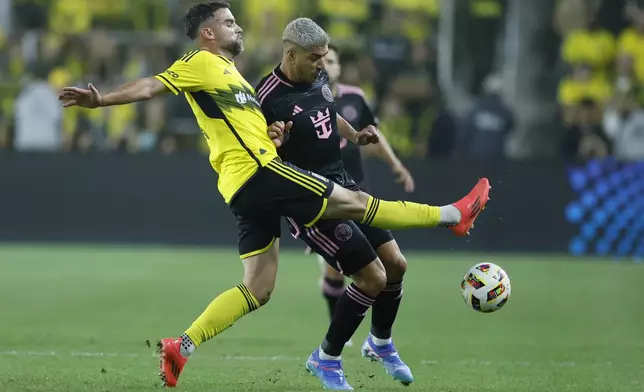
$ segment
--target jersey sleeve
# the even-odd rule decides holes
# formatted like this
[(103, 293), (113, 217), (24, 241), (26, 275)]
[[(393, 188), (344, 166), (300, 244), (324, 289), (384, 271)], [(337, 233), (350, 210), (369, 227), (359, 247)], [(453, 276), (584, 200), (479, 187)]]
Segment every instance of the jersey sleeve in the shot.
[(361, 112), (360, 123), (361, 130), (362, 129), (370, 125), (377, 127), (379, 126), (379, 121), (377, 117), (371, 107), (362, 96), (361, 98), (361, 102), (364, 107)]
[(176, 95), (182, 92), (189, 92), (201, 90), (203, 85), (204, 76), (203, 65), (203, 57), (198, 53), (192, 53), (190, 52), (173, 63), (167, 70), (155, 76), (155, 78), (162, 82), (168, 89)]

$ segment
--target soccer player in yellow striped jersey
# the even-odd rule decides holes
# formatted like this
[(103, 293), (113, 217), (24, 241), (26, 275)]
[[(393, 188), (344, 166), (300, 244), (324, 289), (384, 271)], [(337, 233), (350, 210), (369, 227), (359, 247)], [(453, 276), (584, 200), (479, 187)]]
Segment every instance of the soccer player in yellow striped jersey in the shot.
[[(93, 108), (144, 101), (165, 93), (184, 93), (208, 142), (212, 167), (219, 173), (219, 190), (237, 219), (239, 236), (238, 247), (245, 271), (242, 283), (216, 297), (180, 338), (161, 339), (157, 345), (160, 356), (160, 375), (165, 386), (174, 387), (187, 360), (199, 345), (227, 329), (238, 319), (268, 302), (276, 281), (281, 216), (290, 217), (311, 227), (320, 219), (345, 219), (387, 229), (422, 227), (448, 227), (460, 237), (468, 232), (488, 200), (489, 181), (481, 179), (469, 194), (454, 204), (440, 207), (408, 202), (393, 202), (377, 199), (363, 192), (348, 190), (317, 174), (280, 161), (275, 152), (293, 123), (278, 121), (268, 126), (260, 110), (254, 90), (236, 70), (233, 58), (243, 51), (242, 30), (237, 24), (226, 0), (195, 4), (184, 16), (186, 34), (196, 43), (197, 50), (186, 53), (169, 68), (157, 75), (127, 83), (104, 95), (90, 83), (87, 89), (65, 86), (58, 95), (64, 107), (78, 106)], [(292, 74), (292, 69), (306, 70), (306, 74), (296, 74), (292, 81), (310, 83), (316, 79), (324, 67), (323, 57), (328, 50), (329, 37), (325, 33), (293, 30), (292, 35), (282, 39), (288, 44), (287, 63), (282, 64)], [(345, 121), (338, 127), (346, 139), (361, 145), (378, 142), (376, 131), (367, 129), (357, 132)], [(337, 121), (320, 117), (320, 121)], [(176, 288), (169, 288), (170, 293), (176, 292)]]
[[(234, 63), (224, 56), (212, 53), (206, 50), (194, 50), (183, 56), (164, 72), (155, 77), (176, 95), (183, 92), (193, 111), (207, 141), (210, 151), (210, 162), (219, 176), (219, 190), (228, 204), (235, 194), (261, 166), (265, 166), (277, 157), (275, 146), (266, 133), (267, 124), (256, 99), (254, 90), (236, 69)], [(241, 50), (241, 46), (236, 46), (234, 51)]]

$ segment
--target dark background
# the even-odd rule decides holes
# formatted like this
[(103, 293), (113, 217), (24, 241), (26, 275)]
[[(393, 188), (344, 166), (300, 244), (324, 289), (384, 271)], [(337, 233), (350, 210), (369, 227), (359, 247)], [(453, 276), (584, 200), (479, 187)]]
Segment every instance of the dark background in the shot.
[[(161, 155), (134, 155), (7, 154), (0, 157), (0, 241), (58, 241), (104, 243), (152, 243), (231, 246), (236, 244), (235, 220), (217, 190), (217, 177), (205, 156), (188, 154), (175, 155), (171, 158)], [(443, 205), (455, 201), (467, 193), (480, 176), (487, 176), (493, 186), (489, 208), (482, 214), (472, 236), (458, 239), (445, 229), (410, 230), (396, 231), (395, 236), (406, 249), (523, 251), (566, 251), (575, 228), (564, 220), (564, 207), (575, 196), (567, 183), (563, 164), (549, 161), (514, 162), (504, 161), (479, 161), (466, 159), (461, 161), (432, 160), (406, 162), (415, 177), (417, 188), (413, 194), (406, 195), (393, 178), (388, 168), (379, 162), (368, 162), (369, 184), (372, 194), (384, 199), (400, 199)], [(291, 246), (304, 246), (289, 238), (282, 242)], [(291, 236), (283, 230), (283, 238)]]

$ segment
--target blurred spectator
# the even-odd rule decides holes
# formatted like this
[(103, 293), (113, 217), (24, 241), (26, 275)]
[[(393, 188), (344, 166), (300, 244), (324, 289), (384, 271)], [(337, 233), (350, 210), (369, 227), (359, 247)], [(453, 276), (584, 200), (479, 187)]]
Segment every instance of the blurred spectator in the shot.
[[(402, 33), (401, 26), (404, 21), (404, 15), (401, 11), (391, 8), (385, 10), (382, 22), (382, 28), (377, 35), (373, 37), (369, 47), (372, 60), (374, 64), (376, 73), (375, 78), (375, 83), (376, 97), (379, 101), (384, 99), (391, 83), (402, 71), (406, 69), (411, 59), (412, 51), (412, 44), (409, 39)], [(377, 105), (375, 110), (378, 112)]]
[(604, 128), (607, 135), (614, 143), (614, 154), (617, 158), (625, 160), (639, 160), (644, 159), (644, 109), (638, 99), (640, 92), (636, 87), (627, 92), (616, 96), (612, 104), (606, 111), (604, 115), (603, 122)]
[(482, 88), (483, 82), (488, 74), (492, 71), (494, 63), (496, 59), (496, 51), (497, 41), (502, 27), (505, 8), (505, 0), (469, 0), (470, 19), (468, 22), (470, 48), (472, 55), (473, 79), (472, 90), (474, 94), (478, 94)]
[(618, 55), (622, 58), (626, 58), (621, 61), (632, 61), (634, 73), (640, 83), (644, 82), (644, 8), (640, 2), (629, 1), (626, 6), (625, 13), (632, 26), (625, 29), (620, 35), (618, 41)]
[(564, 115), (564, 123), (569, 124), (574, 121), (576, 115), (576, 111), (580, 103), (585, 100), (590, 100), (595, 103), (594, 108), (598, 111), (597, 116), (601, 112), (602, 108), (608, 101), (612, 94), (612, 88), (607, 79), (603, 76), (597, 74), (593, 75), (591, 66), (585, 65), (579, 65), (573, 69), (571, 76), (565, 78), (560, 82), (559, 89), (559, 102), (562, 107)]
[(440, 0), (384, 0), (383, 2), (385, 5), (397, 10), (404, 15), (404, 19), (401, 30), (405, 36), (415, 43), (427, 40), (433, 34), (434, 22), (439, 16), (440, 10)]
[(432, 78), (433, 58), (430, 45), (425, 42), (418, 42), (413, 44), (410, 62), (405, 69), (401, 71), (398, 77), (392, 80), (392, 84), (389, 88), (389, 93), (401, 100), (407, 114), (411, 120), (411, 131), (410, 136), (417, 149), (414, 155), (425, 156), (424, 148), (427, 144), (430, 131), (431, 131), (430, 120), (432, 109), (431, 107), (434, 84)]
[(57, 98), (57, 93), (46, 79), (46, 69), (36, 69), (35, 78), (24, 87), (17, 99), (15, 105), (15, 137), (14, 141), (16, 150), (21, 151), (37, 150), (42, 151), (55, 151), (61, 148), (62, 140), (60, 126), (62, 115), (62, 109)]
[(385, 135), (392, 148), (400, 157), (413, 156), (415, 147), (411, 137), (412, 133), (412, 119), (406, 112), (406, 110), (400, 99), (392, 95), (386, 97), (382, 100), (380, 114), (380, 129)]
[(483, 93), (468, 116), (465, 121), (464, 144), (470, 155), (481, 157), (499, 157), (504, 156), (506, 139), (513, 129), (514, 125), (514, 116), (511, 110), (501, 97), (503, 79), (498, 75), (490, 75), (485, 80)]
[(601, 27), (598, 23), (596, 16), (594, 7), (587, 6), (585, 10), (586, 16), (582, 27), (573, 29), (565, 36), (562, 51), (563, 60), (571, 67), (589, 66), (594, 74), (605, 76), (608, 67), (612, 65), (615, 54), (616, 47), (615, 40), (611, 32)]
[(629, 91), (639, 83), (634, 73), (633, 64), (633, 58), (630, 56), (619, 56), (616, 60), (614, 85), (613, 87), (615, 94), (622, 94)]
[(584, 29), (588, 26), (588, 15), (594, 12), (598, 4), (602, 0), (558, 0), (556, 6), (554, 16), (554, 27), (556, 32), (560, 35), (564, 37), (575, 30)]
[(89, 1), (83, 0), (51, 0), (49, 11), (49, 28), (54, 32), (62, 34), (77, 34), (84, 33), (90, 30), (92, 19), (91, 5)]
[(428, 139), (427, 152), (427, 156), (432, 157), (449, 157), (455, 149), (458, 137), (458, 126), (456, 117), (449, 111), (447, 107), (439, 102), (438, 107), (437, 114), (432, 124), (431, 131)]
[(317, 0), (317, 7), (319, 14), (318, 21), (324, 26), (326, 30), (335, 41), (340, 41), (355, 40), (360, 31), (364, 31), (363, 26), (369, 22), (370, 6), (368, 2), (363, 0)]
[(583, 158), (602, 157), (608, 155), (610, 151), (607, 139), (601, 126), (601, 113), (598, 109), (597, 103), (591, 99), (583, 99), (575, 109), (571, 123), (564, 132), (563, 150), (564, 156), (568, 158)]

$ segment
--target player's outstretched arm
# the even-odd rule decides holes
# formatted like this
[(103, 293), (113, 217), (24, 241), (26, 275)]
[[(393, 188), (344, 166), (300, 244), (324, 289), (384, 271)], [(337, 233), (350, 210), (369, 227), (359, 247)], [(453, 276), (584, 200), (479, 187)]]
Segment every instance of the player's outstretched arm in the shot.
[(378, 143), (379, 141), (379, 136), (374, 127), (370, 125), (358, 132), (341, 116), (337, 114), (338, 128), (339, 132), (341, 136), (357, 145), (364, 145)]
[(363, 149), (368, 156), (375, 156), (389, 165), (393, 173), (396, 175), (398, 183), (402, 183), (406, 192), (410, 193), (414, 191), (415, 187), (414, 180), (407, 168), (402, 163), (393, 150), (384, 135), (380, 134), (379, 137), (379, 143), (366, 145), (362, 146)]
[(154, 77), (147, 77), (123, 84), (107, 94), (103, 95), (90, 82), (87, 89), (72, 87), (65, 87), (59, 92), (58, 99), (64, 102), (63, 107), (79, 106), (89, 108), (127, 104), (135, 102), (148, 100), (159, 94), (169, 92), (169, 88)]

